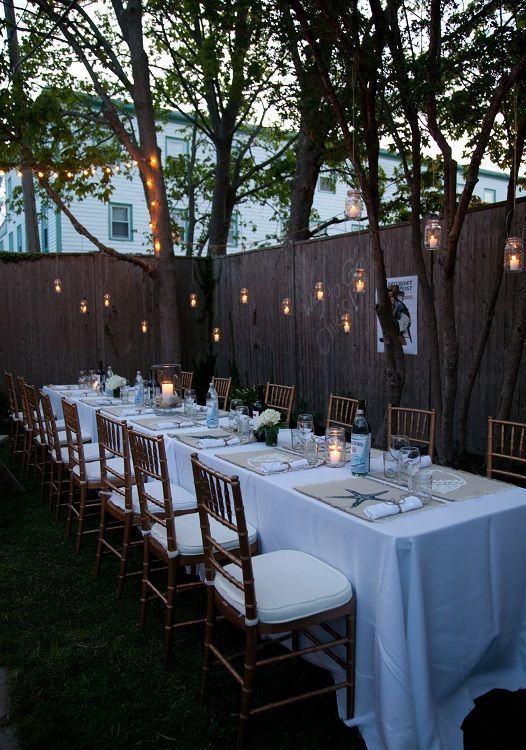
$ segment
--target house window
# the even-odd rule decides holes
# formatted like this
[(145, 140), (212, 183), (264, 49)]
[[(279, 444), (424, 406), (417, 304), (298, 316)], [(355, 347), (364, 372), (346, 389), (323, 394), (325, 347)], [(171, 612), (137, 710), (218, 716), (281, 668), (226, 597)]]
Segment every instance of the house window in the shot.
[(14, 250), (14, 237), (13, 232), (9, 232), (8, 239), (8, 247), (9, 251), (13, 252)]
[(483, 202), (486, 203), (495, 203), (496, 201), (496, 190), (494, 189), (484, 188), (483, 197)]
[(166, 137), (166, 158), (171, 157), (175, 159), (179, 156), (188, 156), (188, 141), (182, 138), (172, 137)]
[(237, 247), (239, 243), (239, 216), (238, 212), (233, 212), (227, 242), (228, 247)]
[(326, 176), (320, 176), (319, 181), (319, 192), (333, 193), (333, 195), (336, 191), (336, 180), (334, 177)]
[(132, 241), (132, 206), (128, 204), (119, 204), (113, 203), (109, 205), (110, 213), (110, 239)]
[(47, 216), (43, 216), (41, 220), (41, 251), (44, 253), (48, 253), (49, 251), (48, 221)]
[(188, 241), (188, 226), (187, 211), (183, 209), (176, 209), (172, 211), (172, 218), (178, 228), (179, 232), (179, 242), (182, 243)]
[(12, 178), (10, 175), (7, 179), (6, 188), (6, 195), (7, 199), (11, 198), (13, 190), (12, 185)]
[(21, 253), (22, 251), (22, 226), (23, 225), (19, 224), (16, 229), (16, 246), (17, 252)]

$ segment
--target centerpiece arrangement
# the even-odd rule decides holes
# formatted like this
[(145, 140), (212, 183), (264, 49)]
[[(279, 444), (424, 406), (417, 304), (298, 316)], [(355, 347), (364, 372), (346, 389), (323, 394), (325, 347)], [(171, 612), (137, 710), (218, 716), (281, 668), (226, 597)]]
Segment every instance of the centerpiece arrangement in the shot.
[(151, 369), (152, 375), (152, 380), (154, 391), (153, 406), (155, 414), (165, 416), (175, 412), (181, 404), (181, 366), (178, 364), (168, 364), (153, 365)]
[(279, 428), (279, 424), (281, 421), (281, 415), (276, 409), (268, 408), (261, 412), (261, 414), (254, 421), (254, 429), (259, 440), (264, 433), (266, 446), (276, 446), (277, 444)]
[(121, 387), (125, 386), (127, 382), (126, 379), (114, 373), (110, 378), (106, 380), (105, 386), (105, 390), (107, 394), (116, 398), (120, 398), (120, 391)]

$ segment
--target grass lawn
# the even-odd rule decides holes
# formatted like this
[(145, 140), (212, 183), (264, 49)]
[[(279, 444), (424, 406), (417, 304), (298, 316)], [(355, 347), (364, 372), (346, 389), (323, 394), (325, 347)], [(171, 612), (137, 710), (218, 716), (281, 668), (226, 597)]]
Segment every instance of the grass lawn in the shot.
[[(95, 537), (87, 539), (80, 560), (75, 557), (72, 541), (66, 540), (64, 520), (56, 526), (30, 483), (25, 482), (26, 494), (16, 497), (0, 495), (0, 666), (8, 669), (12, 714), (22, 749), (71, 750), (145, 747), (190, 750), (231, 748), (235, 745), (239, 688), (220, 667), (213, 673), (209, 703), (202, 708), (199, 703), (202, 632), (200, 625), (176, 631), (170, 670), (165, 668), (162, 661), (163, 609), (152, 603), (144, 633), (138, 627), (140, 578), (127, 581), (122, 602), (116, 600), (116, 563), (105, 557), (100, 580), (94, 580), (91, 573), (95, 555)], [(358, 731), (349, 729), (338, 718), (334, 694), (268, 713), (250, 720), (248, 744), (253, 750), (319, 748), (365, 750)], [(276, 688), (296, 680), (319, 686), (329, 680), (326, 673), (302, 662), (295, 668), (291, 666), (267, 676), (263, 670), (256, 688), (262, 697), (275, 696)], [(182, 607), (202, 611), (202, 595), (193, 593), (182, 600)], [(0, 458), (9, 466), (6, 447), (0, 448)]]

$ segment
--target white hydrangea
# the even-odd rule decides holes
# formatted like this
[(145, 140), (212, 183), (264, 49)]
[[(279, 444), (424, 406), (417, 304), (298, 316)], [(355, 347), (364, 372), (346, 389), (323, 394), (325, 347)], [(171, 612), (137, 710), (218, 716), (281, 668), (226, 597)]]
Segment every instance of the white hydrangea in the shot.
[(258, 429), (266, 427), (272, 427), (278, 425), (281, 421), (281, 414), (277, 410), (269, 408), (263, 411), (255, 421), (255, 429)]
[(126, 385), (126, 379), (118, 375), (114, 374), (106, 381), (106, 388), (112, 391), (116, 389)]

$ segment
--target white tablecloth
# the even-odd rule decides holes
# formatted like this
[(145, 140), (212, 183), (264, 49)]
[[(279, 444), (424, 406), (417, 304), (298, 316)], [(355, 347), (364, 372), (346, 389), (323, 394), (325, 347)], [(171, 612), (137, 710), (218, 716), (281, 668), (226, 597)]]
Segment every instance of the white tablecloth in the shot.
[[(357, 606), (356, 712), (352, 723), (358, 725), (370, 750), (462, 750), (461, 722), (473, 707), (473, 698), (496, 686), (515, 690), (526, 685), (526, 491), (516, 488), (374, 523), (366, 522), (291, 489), (295, 486), (351, 477), (349, 469), (319, 468), (264, 477), (217, 458), (214, 453), (237, 452), (237, 448), (198, 451), (202, 460), (228, 474), (239, 474), (248, 521), (257, 527), (262, 551), (286, 548), (308, 551), (346, 574), (355, 588)], [(193, 486), (190, 459), (192, 449), (174, 439), (166, 443), (175, 480), (190, 490)], [(241, 447), (241, 451), (262, 449), (261, 443)]]
[[(325, 467), (263, 477), (218, 458), (215, 453), (260, 450), (262, 445), (256, 444), (198, 451), (202, 460), (225, 473), (239, 475), (249, 523), (257, 526), (261, 551), (287, 548), (307, 551), (337, 568), (352, 581), (357, 601), (356, 707), (354, 719), (348, 723), (359, 726), (369, 750), (463, 750), (461, 722), (473, 707), (473, 699), (494, 687), (517, 689), (526, 687), (526, 490), (508, 487), (504, 491), (371, 523), (345, 513), (292, 489), (296, 486), (352, 477), (348, 468), (336, 469)], [(189, 490), (194, 491), (190, 456), (195, 450), (174, 438), (165, 437), (171, 479)], [(85, 428), (95, 409), (81, 404), (81, 425)], [(288, 439), (288, 431), (282, 431), (280, 444)]]

